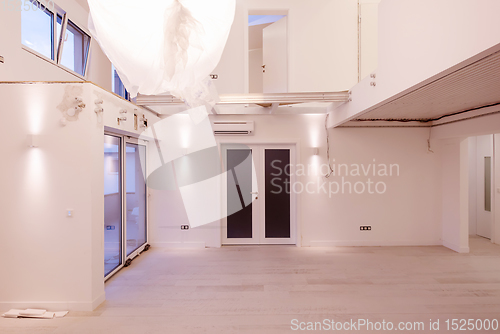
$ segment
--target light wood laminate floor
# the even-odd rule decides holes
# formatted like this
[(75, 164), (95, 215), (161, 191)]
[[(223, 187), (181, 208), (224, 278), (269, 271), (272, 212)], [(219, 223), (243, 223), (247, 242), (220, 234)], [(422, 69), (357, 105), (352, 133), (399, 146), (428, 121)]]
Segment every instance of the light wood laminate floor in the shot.
[(72, 312), (65, 318), (52, 320), (0, 319), (0, 333), (135, 333), (197, 333), (297, 333), (291, 330), (291, 320), (320, 322), (324, 319), (343, 321), (366, 319), (375, 322), (384, 320), (395, 323), (424, 321), (427, 334), (430, 320), (440, 319), (440, 332), (449, 333), (445, 328), (445, 319), (500, 319), (500, 247), (483, 238), (471, 238), (471, 254), (458, 254), (443, 247), (368, 247), (300, 248), (288, 246), (267, 246), (225, 247), (221, 249), (187, 250), (152, 249), (135, 260), (131, 267), (124, 269), (106, 284), (107, 301), (93, 312)]

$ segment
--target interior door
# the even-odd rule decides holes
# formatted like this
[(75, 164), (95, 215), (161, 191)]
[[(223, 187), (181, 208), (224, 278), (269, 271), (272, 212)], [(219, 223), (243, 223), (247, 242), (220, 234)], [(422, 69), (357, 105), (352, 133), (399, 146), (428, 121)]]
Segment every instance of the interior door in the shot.
[(263, 29), (263, 65), (264, 69), (263, 78), (263, 93), (284, 93), (288, 92), (288, 62), (287, 29), (287, 18), (286, 16), (276, 22)]
[(260, 223), (261, 229), (260, 244), (295, 244), (295, 234), (293, 210), (294, 195), (292, 189), (295, 182), (294, 175), (294, 164), (292, 164), (294, 151), (292, 147), (287, 145), (262, 145), (261, 150), (260, 172), (261, 192), (260, 200), (261, 215)]
[(222, 240), (223, 244), (259, 244), (259, 227), (256, 221), (258, 214), (258, 206), (256, 202), (259, 198), (258, 185), (255, 166), (258, 165), (254, 162), (258, 159), (258, 151), (253, 147), (242, 145), (228, 145), (223, 147), (223, 151), (225, 164), (225, 185), (223, 186), (225, 197), (223, 201), (225, 204), (225, 216), (223, 224)]
[(222, 230), (222, 245), (252, 244), (295, 244), (295, 236), (294, 195), (291, 191), (291, 185), (294, 180), (293, 171), (294, 149), (285, 145), (254, 145), (250, 146), (240, 145), (224, 145), (222, 149), (224, 156), (226, 174), (224, 187), (226, 191), (224, 200), (227, 218), (223, 219)]
[(493, 135), (477, 136), (477, 197), (476, 195), (477, 201), (477, 235), (490, 239), (491, 238), (492, 212), (492, 196), (493, 164)]

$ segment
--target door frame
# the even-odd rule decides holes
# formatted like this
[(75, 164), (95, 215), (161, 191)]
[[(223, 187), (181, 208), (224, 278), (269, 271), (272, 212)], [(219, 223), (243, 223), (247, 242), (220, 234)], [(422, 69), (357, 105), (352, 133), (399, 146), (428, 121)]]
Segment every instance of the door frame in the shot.
[[(221, 210), (220, 231), (220, 238), (221, 246), (240, 245), (294, 245), (301, 248), (301, 240), (299, 216), (299, 205), (300, 195), (290, 190), (290, 215), (291, 233), (290, 242), (266, 242), (262, 236), (263, 231), (259, 231), (259, 241), (262, 240), (265, 242), (250, 243), (224, 243), (224, 237), (223, 236), (226, 217), (226, 207), (227, 199), (225, 190), (227, 186), (227, 177), (221, 177)], [(300, 162), (300, 140), (296, 139), (270, 142), (271, 141), (254, 141), (242, 139), (228, 139), (224, 138), (217, 141), (221, 158), (225, 155), (224, 148), (230, 145), (247, 145), (249, 148), (262, 147), (262, 152), (267, 148), (290, 148), (290, 158), (291, 172), (290, 181), (293, 186), (297, 181), (296, 168), (298, 160)], [(260, 192), (264, 189), (264, 174), (258, 180), (259, 196), (264, 195), (261, 199), (265, 200), (265, 193)], [(260, 223), (265, 220), (265, 202), (260, 207), (262, 210), (258, 211)], [(263, 172), (265, 164), (264, 153), (261, 157), (257, 158), (257, 163), (259, 163)], [(222, 170), (224, 176), (226, 172), (226, 166), (222, 165)]]
[[(123, 135), (109, 131), (104, 131), (104, 135), (114, 136), (115, 137), (120, 138), (120, 158), (121, 178), (120, 182), (121, 188), (121, 233), (122, 231), (121, 240), (121, 264), (103, 278), (105, 283), (108, 280), (123, 268), (127, 260), (137, 257), (144, 249), (149, 242), (149, 189), (147, 177), (148, 173), (148, 164), (149, 158), (148, 141), (129, 136)], [(145, 210), (146, 216), (146, 242), (139, 247), (129, 255), (127, 257), (127, 232), (126, 227), (127, 219), (126, 212), (127, 214), (126, 199), (126, 143), (130, 143), (144, 146), (146, 150), (146, 172), (145, 170), (146, 196)], [(103, 230), (103, 250), (104, 248), (104, 228)]]

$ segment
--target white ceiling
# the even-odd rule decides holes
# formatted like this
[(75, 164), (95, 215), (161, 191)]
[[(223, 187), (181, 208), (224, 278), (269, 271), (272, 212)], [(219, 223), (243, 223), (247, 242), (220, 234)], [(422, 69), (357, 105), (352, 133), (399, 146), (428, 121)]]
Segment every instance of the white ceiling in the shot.
[(88, 13), (89, 11), (89, 7), (87, 1), (88, 0), (76, 0), (76, 2), (82, 6)]
[(496, 52), (481, 59), (467, 66), (461, 68), (424, 86), (398, 98), (360, 116), (355, 120), (436, 120), (443, 116), (462, 112), (494, 104), (500, 103), (500, 52)]

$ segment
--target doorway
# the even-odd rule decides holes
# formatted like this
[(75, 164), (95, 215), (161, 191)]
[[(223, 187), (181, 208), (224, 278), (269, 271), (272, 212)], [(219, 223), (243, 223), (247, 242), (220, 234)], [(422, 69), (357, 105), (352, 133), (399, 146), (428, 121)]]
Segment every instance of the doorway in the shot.
[(224, 180), (225, 197), (222, 201), (225, 205), (225, 217), (222, 223), (222, 245), (261, 244), (296, 244), (296, 199), (291, 187), (295, 182), (294, 168), (295, 154), (295, 145), (271, 145), (263, 144), (257, 145), (223, 144), (222, 148), (224, 167), (226, 172)]
[(249, 93), (284, 93), (288, 92), (288, 44), (287, 40), (288, 30), (288, 19), (286, 14), (283, 13), (279, 15), (248, 15), (248, 53), (249, 65), (248, 69), (249, 73)]
[(146, 169), (147, 149), (145, 141), (108, 133), (104, 135), (104, 255), (105, 279), (109, 278), (118, 271), (130, 260), (137, 256), (144, 248), (148, 241), (148, 230)]
[(492, 203), (494, 184), (493, 185), (494, 174), (494, 139), (493, 135), (485, 135), (469, 138), (469, 232), (470, 235), (476, 235), (488, 239), (492, 239), (492, 227), (494, 216), (492, 210)]

